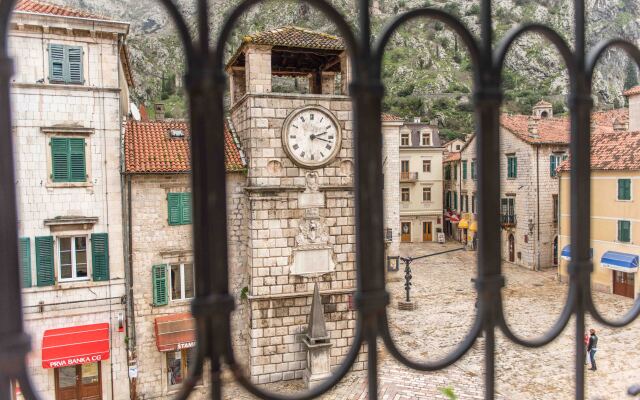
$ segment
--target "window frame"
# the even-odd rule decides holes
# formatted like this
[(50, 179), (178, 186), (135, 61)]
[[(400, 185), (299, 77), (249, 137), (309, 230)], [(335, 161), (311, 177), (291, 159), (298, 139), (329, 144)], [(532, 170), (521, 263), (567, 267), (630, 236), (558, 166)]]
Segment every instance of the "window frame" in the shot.
[[(432, 194), (431, 187), (423, 187), (422, 195), (423, 193), (422, 200), (424, 202), (431, 202), (432, 200)], [(428, 198), (425, 198), (426, 197)]]
[(462, 180), (466, 180), (467, 178), (467, 160), (462, 160)]
[[(194, 299), (195, 295), (195, 270), (193, 262), (179, 262), (175, 263), (167, 263), (168, 292), (169, 298), (169, 302), (177, 302)], [(172, 266), (179, 266), (180, 276), (180, 298), (173, 298), (173, 292)], [(190, 265), (192, 269), (193, 287), (193, 297), (186, 297), (185, 276), (185, 265)]]
[[(55, 239), (57, 249), (56, 250), (56, 262), (57, 282), (63, 283), (70, 282), (91, 281), (91, 265), (89, 253), (90, 251), (89, 240), (89, 236), (85, 234), (74, 234), (72, 235), (57, 236)], [(61, 250), (62, 252), (61, 241), (64, 239), (70, 239), (71, 247), (71, 260), (72, 278), (62, 278), (62, 267)], [(86, 271), (86, 277), (77, 277), (76, 246), (75, 238), (85, 238), (85, 243)]]
[(423, 159), (422, 162), (423, 172), (426, 173), (430, 173), (431, 171), (431, 164), (432, 164), (430, 159)]
[(421, 132), (420, 133), (420, 142), (421, 146), (425, 147), (432, 146), (431, 136), (431, 132), (427, 131), (423, 131)]
[(518, 175), (517, 172), (517, 156), (514, 154), (508, 154), (507, 157), (507, 179), (517, 179)]
[(402, 146), (407, 147), (411, 145), (410, 142), (410, 134), (408, 133), (401, 133), (400, 142), (400, 146)]
[[(406, 187), (402, 187), (401, 190), (401, 202), (410, 202), (410, 188)], [(406, 201), (405, 198), (405, 194), (406, 196)]]
[[(632, 179), (628, 178), (618, 178), (617, 181), (617, 201), (628, 202), (632, 201), (633, 200), (632, 191)], [(620, 183), (624, 181), (628, 182), (628, 198), (621, 198), (620, 195)]]
[[(617, 239), (616, 241), (620, 243), (632, 243), (632, 225), (630, 220), (622, 220), (622, 219), (617, 221)], [(621, 237), (622, 229), (622, 224), (624, 224), (625, 223), (629, 224), (628, 225), (628, 239), (624, 241)]]
[[(165, 371), (167, 382), (167, 390), (169, 393), (178, 391), (188, 376), (189, 372), (189, 352), (194, 351), (194, 346), (189, 348), (169, 351), (164, 352)], [(179, 352), (181, 357), (180, 362), (181, 382), (173, 384), (170, 383), (169, 370), (170, 367), (168, 358), (170, 354), (174, 354)], [(200, 381), (196, 386), (200, 386), (202, 381)]]
[[(61, 43), (49, 43), (47, 47), (48, 74), (47, 79), (49, 84), (56, 85), (85, 85), (86, 81), (85, 76), (85, 51), (83, 46), (63, 44)], [(78, 80), (71, 79), (71, 50), (75, 50), (79, 51), (80, 62), (75, 64), (77, 64), (79, 69), (80, 79)], [(63, 54), (63, 58), (61, 61), (53, 60), (52, 51), (53, 46), (60, 47)], [(53, 71), (53, 63), (61, 62), (62, 77), (59, 79), (54, 76)]]
[[(47, 188), (92, 187), (92, 159), (93, 155), (92, 136), (95, 132), (93, 128), (43, 127), (41, 129), (45, 140), (43, 144), (45, 148), (47, 168), (46, 175), (43, 179)], [(85, 149), (84, 153), (85, 165), (85, 181), (53, 181), (53, 150), (51, 147), (51, 140), (54, 138), (80, 138), (84, 139)]]

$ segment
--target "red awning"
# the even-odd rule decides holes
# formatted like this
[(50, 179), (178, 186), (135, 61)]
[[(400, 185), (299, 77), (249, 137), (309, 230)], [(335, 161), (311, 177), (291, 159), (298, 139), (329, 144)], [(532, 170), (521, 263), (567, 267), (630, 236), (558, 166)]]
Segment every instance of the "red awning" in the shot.
[(180, 314), (175, 314), (156, 318), (155, 323), (156, 343), (159, 351), (174, 351), (194, 347), (196, 343), (195, 326), (195, 321), (190, 313), (184, 313)]
[(97, 324), (47, 330), (44, 332), (42, 344), (42, 368), (55, 368), (95, 362), (108, 359), (110, 354), (109, 327), (108, 323)]

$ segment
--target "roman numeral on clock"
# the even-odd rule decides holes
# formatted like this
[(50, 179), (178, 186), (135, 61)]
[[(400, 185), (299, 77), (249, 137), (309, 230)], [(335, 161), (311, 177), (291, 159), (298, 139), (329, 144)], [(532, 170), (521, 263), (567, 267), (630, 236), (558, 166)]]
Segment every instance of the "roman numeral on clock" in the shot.
[(294, 144), (293, 147), (294, 150), (297, 150), (299, 148), (298, 144)]
[(314, 120), (314, 114), (310, 114), (309, 118), (311, 119), (309, 120)]
[(300, 154), (301, 157), (304, 157), (305, 156), (305, 152), (303, 150)]
[(326, 147), (327, 150), (330, 150), (331, 148), (331, 144), (327, 144)]

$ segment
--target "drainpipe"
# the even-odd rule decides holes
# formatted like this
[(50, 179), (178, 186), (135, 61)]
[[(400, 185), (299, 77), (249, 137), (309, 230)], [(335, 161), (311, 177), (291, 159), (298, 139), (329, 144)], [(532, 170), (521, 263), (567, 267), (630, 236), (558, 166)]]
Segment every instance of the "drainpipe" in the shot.
[(536, 195), (537, 199), (537, 217), (536, 215), (537, 223), (537, 234), (536, 232), (537, 238), (536, 244), (537, 252), (537, 265), (536, 270), (540, 271), (541, 269), (540, 264), (541, 260), (540, 249), (540, 182), (539, 159), (539, 155), (540, 145), (536, 145), (536, 171), (537, 191)]

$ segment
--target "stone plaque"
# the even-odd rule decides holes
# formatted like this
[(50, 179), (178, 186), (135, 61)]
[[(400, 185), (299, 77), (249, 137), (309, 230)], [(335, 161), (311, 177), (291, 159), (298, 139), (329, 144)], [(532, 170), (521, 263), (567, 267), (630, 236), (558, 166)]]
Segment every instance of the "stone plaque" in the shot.
[(293, 262), (290, 269), (290, 273), (294, 275), (320, 275), (331, 272), (335, 270), (335, 264), (333, 260), (330, 248), (326, 247), (322, 248), (295, 249), (293, 253)]
[(303, 209), (316, 208), (321, 208), (325, 207), (325, 197), (324, 193), (318, 192), (304, 192), (299, 195), (298, 199), (298, 203), (299, 207)]

